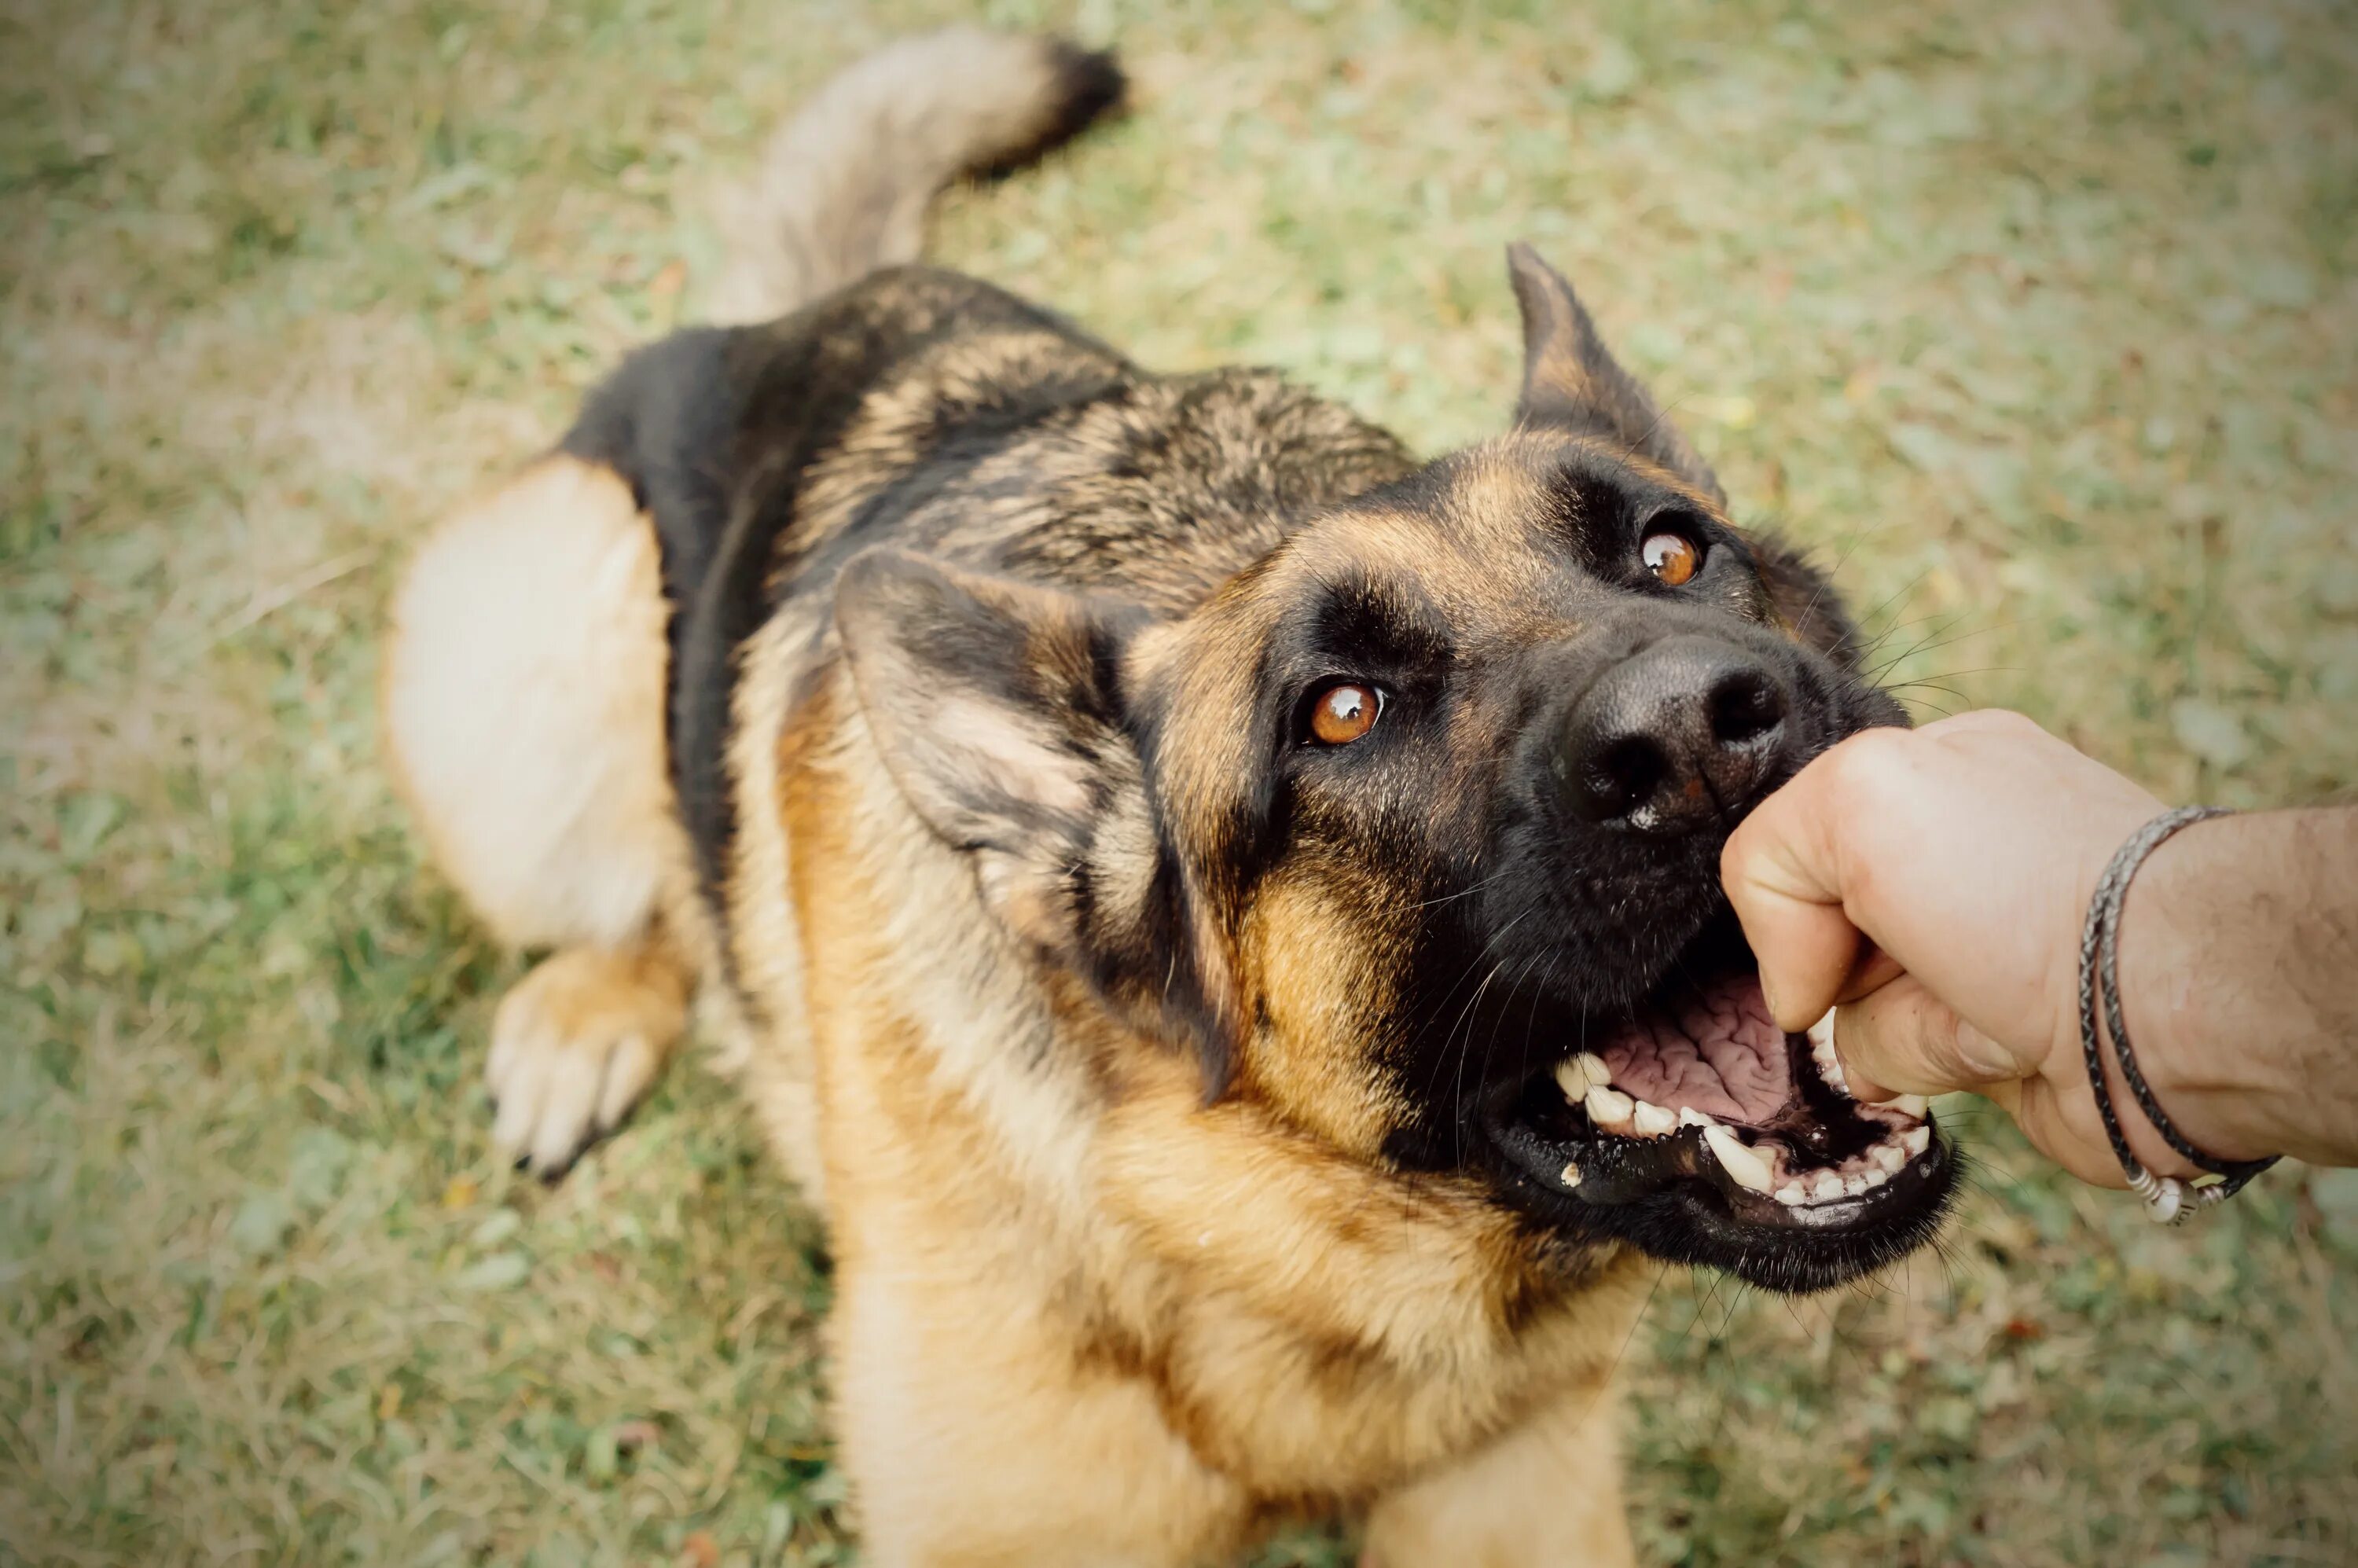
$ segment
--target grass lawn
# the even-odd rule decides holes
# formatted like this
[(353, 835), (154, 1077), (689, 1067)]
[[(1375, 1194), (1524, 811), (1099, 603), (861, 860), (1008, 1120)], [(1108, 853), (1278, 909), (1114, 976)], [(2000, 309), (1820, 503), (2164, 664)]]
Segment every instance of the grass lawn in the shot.
[[(421, 869), (373, 749), (374, 627), (409, 540), (453, 497), (548, 438), (617, 354), (694, 313), (715, 259), (713, 191), (800, 93), (868, 46), (964, 7), (734, 0), (14, 1), (0, 7), (0, 1563), (850, 1563), (810, 1333), (829, 1294), (819, 1235), (722, 1087), (692, 1069), (554, 1191), (511, 1178), (490, 1155), (478, 1062), (491, 1002), (515, 971)], [(1816, 546), (1881, 634), (1887, 677), (1922, 711), (2019, 705), (2171, 797), (2249, 806), (2326, 798), (2358, 780), (2358, 22), (2315, 5), (1612, 0), (1595, 5), (1003, 0), (985, 14), (1119, 44), (1142, 83), (1139, 112), (1039, 171), (947, 203), (936, 254), (1063, 308), (1153, 366), (1275, 362), (1436, 450), (1499, 427), (1512, 399), (1518, 341), (1500, 247), (1528, 235), (1571, 276), (1718, 468), (1740, 508)], [(1944, 1250), (1866, 1289), (1799, 1304), (1670, 1273), (1631, 1347), (1633, 1509), (1645, 1554), (1662, 1564), (2351, 1564), (2358, 1545), (2358, 1182), (2287, 1168), (2197, 1229), (2155, 1232), (2122, 1200), (2055, 1179), (1991, 1116), (1959, 1108), (1981, 1174)], [(1305, 1530), (1267, 1563), (1340, 1563), (1336, 1538)]]

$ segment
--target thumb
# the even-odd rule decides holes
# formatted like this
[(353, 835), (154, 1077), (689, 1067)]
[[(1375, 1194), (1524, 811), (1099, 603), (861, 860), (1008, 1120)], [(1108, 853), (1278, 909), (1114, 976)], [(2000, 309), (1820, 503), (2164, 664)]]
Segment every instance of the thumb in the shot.
[(2037, 1054), (2018, 1052), (1984, 1033), (1956, 1013), (1912, 976), (1904, 975), (1835, 1011), (1833, 1043), (1855, 1095), (1870, 1101), (1899, 1093), (1934, 1095), (1960, 1089), (1976, 1089), (2037, 1076), (2041, 1064)]

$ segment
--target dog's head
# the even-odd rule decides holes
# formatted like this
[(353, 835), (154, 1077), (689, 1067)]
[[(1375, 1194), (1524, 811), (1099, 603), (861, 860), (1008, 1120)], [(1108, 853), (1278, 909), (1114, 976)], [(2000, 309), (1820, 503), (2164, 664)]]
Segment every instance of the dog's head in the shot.
[(1894, 1258), (1930, 1237), (1954, 1181), (1954, 1154), (1917, 1104), (1864, 1107), (1844, 1094), (1831, 1052), (1776, 1030), (1715, 873), (1730, 827), (1812, 756), (1859, 728), (1906, 720), (1858, 670), (1851, 627), (1822, 578), (1774, 543), (1732, 525), (1714, 476), (1605, 349), (1568, 286), (1525, 247), (1510, 256), (1527, 337), (1524, 387), (1514, 429), (1316, 517), (1178, 621), (882, 553), (854, 561), (838, 588), (838, 614), (869, 721), (895, 779), (932, 829), (971, 856), (985, 898), (1008, 925), (1134, 1024), (1200, 1052), (1210, 1094), (1251, 1094), (1296, 1125), (1377, 1167), (1464, 1172), (1568, 1240), (1618, 1238), (1670, 1260), (1711, 1263), (1777, 1289), (1825, 1287)]

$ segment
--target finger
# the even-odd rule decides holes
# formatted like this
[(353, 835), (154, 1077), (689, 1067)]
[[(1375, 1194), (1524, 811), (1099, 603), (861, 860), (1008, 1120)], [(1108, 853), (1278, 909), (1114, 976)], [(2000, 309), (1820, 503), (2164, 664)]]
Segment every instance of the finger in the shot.
[(1859, 953), (1851, 972), (1835, 1000), (1838, 1006), (1855, 1001), (1906, 974), (1902, 966), (1870, 939), (1862, 937), (1859, 944)]
[(2035, 1076), (2039, 1061), (2005, 1047), (1960, 1017), (1912, 976), (1902, 976), (1837, 1011), (1834, 1041), (1846, 1075), (1861, 1098), (1869, 1098), (1868, 1087), (1891, 1093), (1939, 1094), (1959, 1089), (1979, 1089)]
[(1722, 882), (1759, 965), (1764, 998), (1780, 1028), (1803, 1031), (1834, 1004), (1859, 957), (1860, 935), (1842, 910), (1842, 896), (1811, 769), (1806, 768), (1792, 782), (1770, 795), (1739, 826), (1722, 850)]

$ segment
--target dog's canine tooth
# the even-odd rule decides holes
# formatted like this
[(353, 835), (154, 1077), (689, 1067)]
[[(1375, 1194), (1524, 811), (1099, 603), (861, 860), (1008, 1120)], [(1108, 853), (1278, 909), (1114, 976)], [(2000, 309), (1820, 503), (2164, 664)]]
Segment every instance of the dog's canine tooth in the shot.
[(1923, 1153), (1929, 1146), (1931, 1136), (1931, 1128), (1927, 1125), (1918, 1125), (1902, 1135), (1901, 1143), (1908, 1156), (1911, 1158)]
[(1602, 1059), (1594, 1054), (1582, 1052), (1559, 1064), (1555, 1069), (1555, 1078), (1568, 1102), (1579, 1104), (1591, 1087), (1606, 1087), (1609, 1082), (1609, 1070)]
[(1618, 1127), (1630, 1122), (1636, 1104), (1628, 1095), (1602, 1086), (1595, 1086), (1587, 1089), (1584, 1101), (1584, 1107), (1593, 1123), (1602, 1127)]
[(1633, 1108), (1632, 1123), (1637, 1132), (1646, 1136), (1658, 1136), (1671, 1132), (1678, 1124), (1677, 1117), (1671, 1109), (1642, 1100), (1636, 1100)]
[(1704, 1137), (1705, 1143), (1723, 1168), (1740, 1186), (1766, 1195), (1771, 1193), (1774, 1184), (1772, 1166), (1768, 1155), (1744, 1144), (1726, 1128), (1714, 1125), (1704, 1129)]

